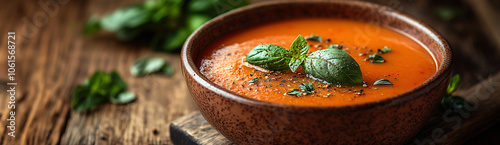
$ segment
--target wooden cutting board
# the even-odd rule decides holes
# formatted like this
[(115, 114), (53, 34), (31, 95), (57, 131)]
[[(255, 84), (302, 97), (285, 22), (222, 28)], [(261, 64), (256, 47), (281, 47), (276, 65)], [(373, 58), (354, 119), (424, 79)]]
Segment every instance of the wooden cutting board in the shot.
[[(492, 126), (496, 123), (500, 121), (500, 92), (500, 72), (495, 75), (485, 78), (479, 83), (467, 90), (462, 91), (458, 91), (456, 95), (464, 97), (474, 108), (472, 113), (468, 114), (448, 115), (451, 111), (442, 109), (436, 112), (425, 127), (412, 139), (406, 144), (461, 144)], [(195, 112), (173, 121), (170, 125), (170, 129), (171, 139), (174, 144), (192, 144), (201, 145), (214, 144), (221, 145), (234, 144), (216, 131), (203, 117), (198, 110)]]

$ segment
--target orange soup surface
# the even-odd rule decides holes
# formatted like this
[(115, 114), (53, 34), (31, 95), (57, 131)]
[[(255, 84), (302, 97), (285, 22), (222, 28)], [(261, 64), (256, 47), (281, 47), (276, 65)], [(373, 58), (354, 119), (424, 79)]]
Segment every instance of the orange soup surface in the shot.
[[(210, 80), (228, 90), (247, 97), (265, 101), (286, 104), (312, 106), (346, 105), (364, 103), (379, 100), (403, 93), (421, 84), (433, 75), (437, 69), (437, 65), (432, 55), (419, 43), (403, 34), (387, 28), (368, 23), (341, 19), (313, 18), (305, 18), (273, 22), (256, 26), (229, 34), (213, 42), (202, 52), (198, 59), (198, 65), (202, 74)], [(324, 82), (308, 77), (300, 68), (294, 73), (289, 70), (285, 72), (272, 72), (250, 64), (244, 61), (249, 51), (259, 44), (276, 44), (288, 49), (298, 35), (306, 37), (313, 34), (322, 37), (322, 42), (308, 40), (310, 53), (333, 44), (339, 44), (358, 63), (363, 74), (363, 79), (368, 86), (346, 86), (330, 85)], [(293, 89), (298, 89), (301, 83), (313, 83), (314, 93), (297, 96), (299, 97), (285, 94)], [(369, 54), (377, 53), (377, 50), (386, 46), (392, 49), (389, 53), (379, 54), (387, 61), (383, 63), (373, 63), (367, 60)], [(394, 85), (373, 85), (374, 82), (383, 78), (388, 79)], [(249, 83), (253, 78), (257, 78), (256, 83)]]

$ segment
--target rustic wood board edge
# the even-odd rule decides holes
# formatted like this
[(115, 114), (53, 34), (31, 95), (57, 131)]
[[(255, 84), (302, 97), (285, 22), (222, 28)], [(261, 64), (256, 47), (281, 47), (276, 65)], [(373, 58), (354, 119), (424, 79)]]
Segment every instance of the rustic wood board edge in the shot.
[[(462, 96), (470, 102), (473, 101), (480, 101), (472, 104), (482, 104), (469, 116), (460, 119), (460, 125), (457, 129), (457, 120), (452, 121), (443, 119), (443, 115), (446, 110), (441, 110), (434, 114), (427, 126), (426, 126), (412, 139), (408, 141), (408, 144), (434, 144), (438, 143), (447, 144), (461, 144), (471, 138), (487, 129), (489, 127), (500, 121), (500, 118), (491, 118), (500, 113), (500, 85), (500, 72), (495, 75), (486, 78), (481, 82), (467, 90), (458, 92), (458, 95)], [(176, 120), (170, 124), (170, 129), (171, 139), (174, 144), (193, 144), (197, 145), (214, 144), (233, 144), (225, 138), (213, 128), (208, 123), (198, 111), (190, 114)], [(485, 89), (490, 92), (478, 95), (478, 92)], [(436, 135), (436, 130), (438, 131), (438, 135)], [(457, 119), (458, 116), (453, 116)]]

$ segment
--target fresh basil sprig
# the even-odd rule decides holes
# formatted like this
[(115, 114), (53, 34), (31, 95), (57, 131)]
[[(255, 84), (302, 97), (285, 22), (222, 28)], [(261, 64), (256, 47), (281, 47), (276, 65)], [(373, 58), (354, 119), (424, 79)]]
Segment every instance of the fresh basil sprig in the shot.
[(344, 50), (340, 49), (331, 48), (327, 48), (313, 52), (306, 58), (303, 67), (304, 72), (314, 77), (325, 81), (333, 84), (346, 85), (361, 85), (363, 82), (362, 73), (360, 69), (359, 64), (348, 54)]
[(293, 72), (295, 72), (298, 67), (300, 66), (307, 56), (307, 53), (309, 49), (309, 44), (308, 44), (306, 39), (303, 36), (299, 35), (294, 41), (291, 45), (290, 48), (291, 56), (292, 56), (289, 63), (290, 70)]
[(308, 40), (320, 42), (322, 41), (322, 38), (319, 36), (312, 34), (314, 35), (311, 35), (307, 37), (306, 36), (306, 40)]
[(162, 51), (175, 51), (179, 49), (190, 34), (200, 26), (211, 19), (230, 10), (250, 4), (247, 0), (240, 0), (236, 1), (232, 0), (146, 0), (145, 2), (121, 8), (111, 13), (105, 15), (99, 19), (95, 16), (91, 17), (87, 22), (83, 31), (84, 34), (94, 34), (98, 32), (102, 29), (115, 33), (117, 38), (120, 40), (126, 41), (145, 36), (150, 40), (153, 50)]
[(307, 93), (312, 93), (314, 91), (314, 87), (313, 87), (312, 83), (307, 83), (309, 84), (305, 83), (301, 83), (299, 86), (299, 88), (303, 90)]
[(338, 45), (329, 47), (326, 49), (320, 50), (313, 52), (309, 55), (307, 55), (309, 45), (306, 39), (300, 35), (299, 35), (292, 44), (289, 51), (280, 46), (271, 44), (259, 45), (252, 49), (247, 55), (245, 61), (269, 70), (274, 70), (285, 71), (289, 69), (293, 72), (301, 65), (304, 71), (304, 72), (316, 78), (330, 83), (342, 85), (361, 85), (363, 81), (362, 74), (358, 64), (351, 56), (341, 49), (337, 49)]
[(290, 69), (288, 64), (289, 64), (291, 57), (291, 56), (290, 52), (286, 49), (278, 45), (270, 44), (266, 44), (262, 45), (259, 45), (252, 49), (247, 55), (245, 59), (245, 61), (269, 70), (285, 71), (289, 69)]
[(129, 92), (126, 84), (116, 72), (106, 73), (101, 71), (97, 71), (87, 80), (82, 84), (76, 87), (73, 94), (73, 102), (72, 107), (77, 111), (81, 111), (90, 109), (96, 106), (104, 103), (110, 101), (113, 103), (122, 104), (127, 103), (132, 101), (136, 98), (133, 93)]

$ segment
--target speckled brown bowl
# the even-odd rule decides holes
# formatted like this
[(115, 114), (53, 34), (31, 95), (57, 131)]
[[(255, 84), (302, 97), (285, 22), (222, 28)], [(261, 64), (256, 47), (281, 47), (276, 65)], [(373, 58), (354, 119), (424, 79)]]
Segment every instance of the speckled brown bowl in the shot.
[[(192, 34), (186, 42), (181, 52), (182, 70), (194, 102), (206, 120), (223, 135), (233, 142), (240, 144), (403, 144), (418, 132), (437, 108), (444, 93), (451, 73), (451, 51), (448, 44), (442, 36), (425, 24), (405, 14), (386, 7), (366, 2), (346, 1), (337, 2), (331, 1), (317, 1), (305, 0), (292, 2), (286, 1), (268, 2), (251, 5), (228, 13), (214, 19), (204, 25)], [(301, 106), (287, 105), (260, 101), (236, 94), (215, 84), (201, 74), (198, 67), (193, 60), (201, 55), (200, 51), (213, 41), (226, 34), (233, 31), (272, 21), (294, 18), (298, 17), (318, 17), (350, 19), (378, 24), (406, 34), (428, 47), (436, 59), (439, 66), (437, 73), (418, 87), (402, 94), (378, 101), (354, 105), (320, 107), (316, 106)]]

